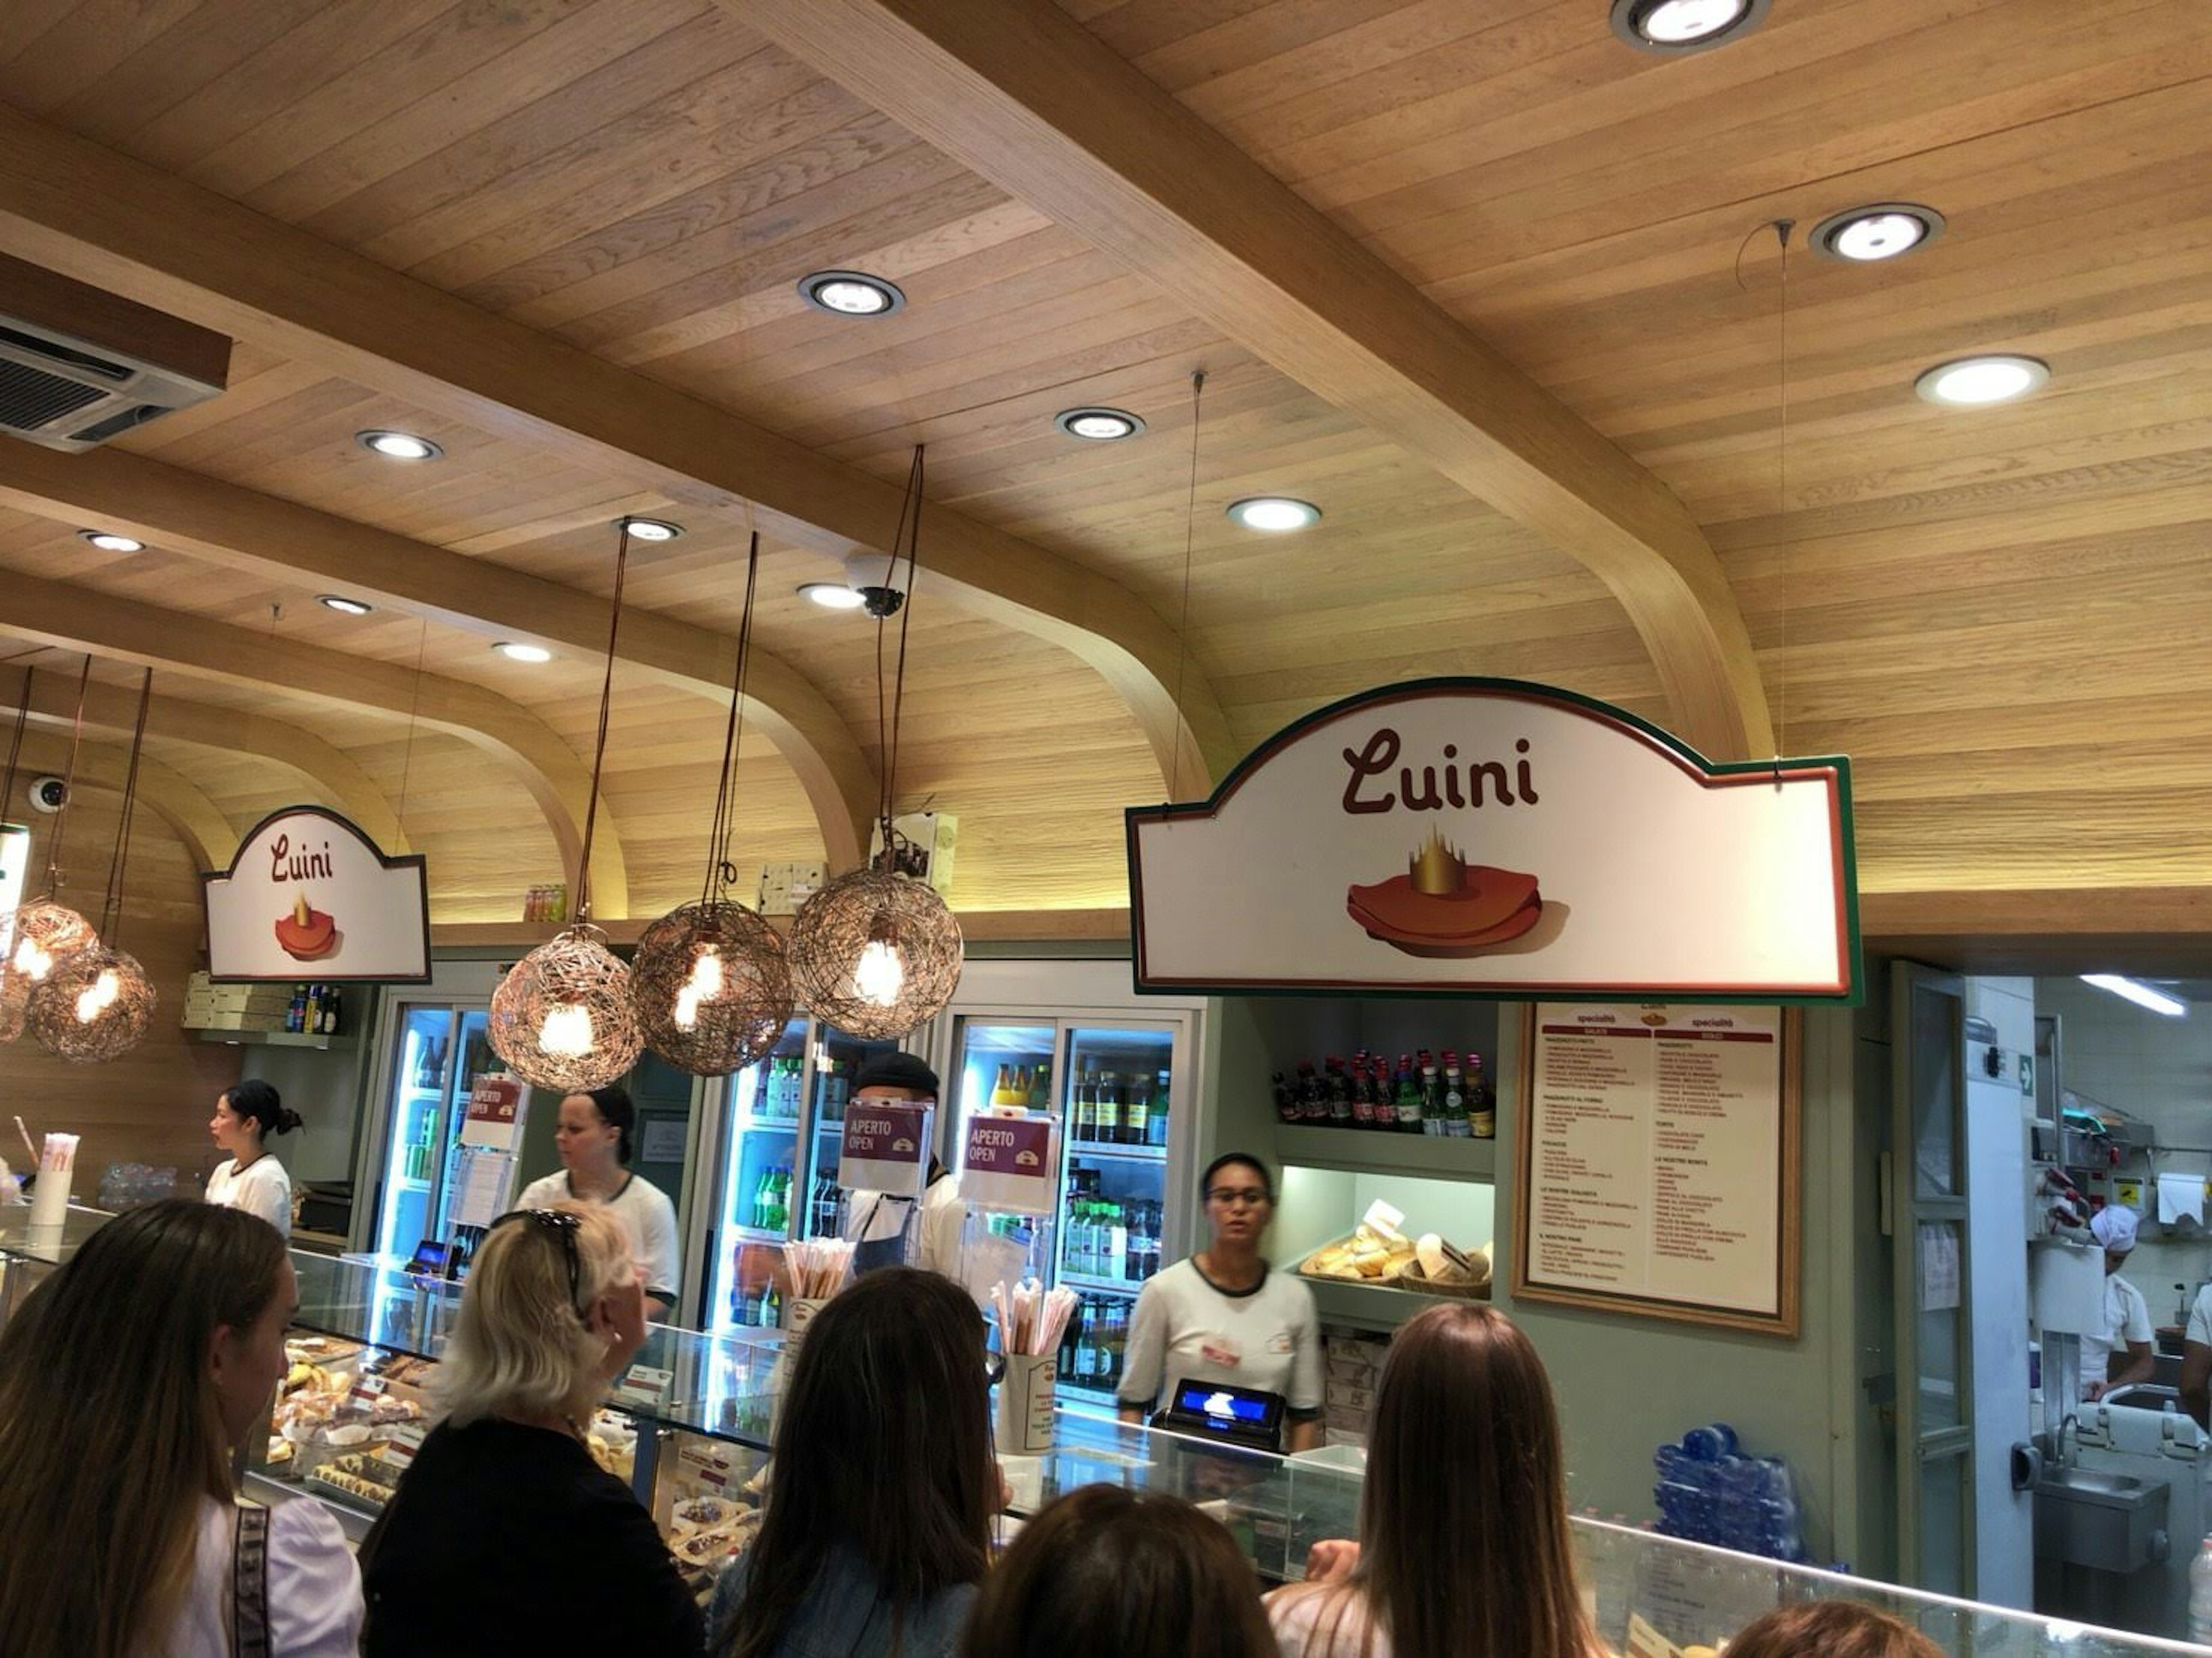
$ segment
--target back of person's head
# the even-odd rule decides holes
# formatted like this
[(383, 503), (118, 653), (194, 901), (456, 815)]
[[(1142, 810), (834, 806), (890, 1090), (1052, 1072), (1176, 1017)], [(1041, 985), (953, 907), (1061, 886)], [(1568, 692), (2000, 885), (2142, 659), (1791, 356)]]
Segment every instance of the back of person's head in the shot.
[(893, 1630), (945, 1588), (981, 1581), (988, 1564), (997, 1480), (991, 1445), (983, 1322), (972, 1300), (948, 1278), (915, 1269), (890, 1266), (858, 1278), (833, 1298), (811, 1320), (790, 1376), (775, 1442), (775, 1478), (758, 1535), (749, 1553), (745, 1594), (716, 1649), (733, 1658), (763, 1658), (778, 1647), (829, 1550), (844, 1547), (872, 1577)]
[(618, 1163), (625, 1167), (631, 1163), (633, 1153), (633, 1139), (636, 1117), (635, 1105), (628, 1090), (618, 1084), (609, 1084), (588, 1091), (586, 1096), (592, 1102), (603, 1121), (618, 1131), (617, 1154)]
[(303, 1126), (299, 1114), (283, 1106), (278, 1090), (264, 1079), (247, 1078), (226, 1090), (223, 1097), (235, 1117), (251, 1123), (258, 1136), (287, 1134)]
[[(618, 1217), (604, 1206), (562, 1203), (543, 1212), (525, 1212), (491, 1227), (474, 1256), (451, 1338), (431, 1384), (438, 1408), (459, 1427), (494, 1414), (550, 1415), (589, 1408), (608, 1350), (605, 1337), (588, 1326), (588, 1310), (599, 1298), (635, 1276), (630, 1240)], [(540, 1212), (565, 1218), (549, 1225), (532, 1217)], [(571, 1246), (577, 1263), (572, 1293), (569, 1264)]]
[(1728, 1658), (1941, 1658), (1942, 1649), (1928, 1636), (1868, 1606), (1844, 1600), (1826, 1600), (1776, 1608), (1747, 1625), (1727, 1643)]
[(1564, 1462), (1559, 1424), (1547, 1376), (1528, 1339), (1505, 1317), (1483, 1304), (1460, 1303), (1432, 1308), (1401, 1327), (1392, 1341), (1375, 1399), (1362, 1503), (1362, 1559), (1352, 1581), (1397, 1652), (1430, 1658), (1584, 1658), (1591, 1640), (1578, 1603), (1565, 1505)]
[(117, 1658), (150, 1649), (175, 1617), (191, 1570), (201, 1499), (229, 1500), (232, 1490), (222, 1408), (211, 1359), (218, 1330), (252, 1330), (277, 1291), (286, 1257), (283, 1239), (265, 1222), (242, 1211), (188, 1200), (156, 1202), (107, 1223), (28, 1298), (0, 1333), (0, 1651)]
[(987, 1581), (963, 1643), (963, 1658), (1275, 1658), (1278, 1648), (1261, 1604), (1254, 1568), (1223, 1527), (1179, 1497), (1091, 1485), (1056, 1500), (1029, 1523)]

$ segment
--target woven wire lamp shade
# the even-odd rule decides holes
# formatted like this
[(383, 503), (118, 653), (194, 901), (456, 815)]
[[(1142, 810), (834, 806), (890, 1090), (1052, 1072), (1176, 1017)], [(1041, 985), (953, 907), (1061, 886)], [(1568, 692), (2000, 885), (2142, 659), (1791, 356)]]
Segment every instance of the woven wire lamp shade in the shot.
[(5, 958), (0, 961), (0, 1042), (16, 1040), (25, 1029), (29, 999), (52, 971), (70, 955), (98, 944), (95, 929), (80, 913), (47, 898), (24, 906), (16, 912)]
[(943, 1010), (957, 987), (965, 954), (960, 925), (933, 887), (911, 877), (865, 868), (832, 880), (802, 906), (794, 920), (788, 948), (793, 981), (801, 1000), (817, 1017), (848, 1034), (873, 1041), (900, 1038)]
[(685, 904), (655, 921), (641, 937), (631, 969), (632, 999), (647, 1048), (672, 1064), (696, 1076), (726, 1076), (768, 1054), (779, 1039), (794, 1009), (792, 979), (783, 941), (766, 921), (742, 903), (720, 902)]
[(128, 953), (94, 944), (58, 962), (28, 998), (28, 1027), (48, 1050), (72, 1063), (94, 1063), (112, 1060), (133, 1048), (146, 1036), (159, 1000), (140, 963)]
[(566, 928), (550, 941), (531, 952), (507, 975), (492, 999), (488, 1034), (491, 1047), (510, 1070), (534, 1086), (563, 1094), (587, 1091), (612, 1082), (631, 1069), (642, 1047), (642, 1033), (633, 1011), (629, 969), (606, 949), (604, 932), (585, 923)]

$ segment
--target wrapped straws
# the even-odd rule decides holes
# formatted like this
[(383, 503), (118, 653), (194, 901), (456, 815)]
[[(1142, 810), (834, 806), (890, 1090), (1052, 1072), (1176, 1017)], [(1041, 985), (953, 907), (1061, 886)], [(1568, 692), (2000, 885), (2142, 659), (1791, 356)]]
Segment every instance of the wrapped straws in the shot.
[(792, 1298), (818, 1302), (832, 1297), (843, 1284), (854, 1249), (850, 1242), (832, 1239), (787, 1242), (782, 1246)]
[(1001, 1351), (1008, 1355), (1049, 1355), (1057, 1352), (1066, 1326), (1079, 1301), (1074, 1292), (1062, 1286), (1046, 1292), (1037, 1279), (1033, 1278), (1016, 1284), (1011, 1292), (1004, 1281), (994, 1285), (992, 1295), (999, 1321)]

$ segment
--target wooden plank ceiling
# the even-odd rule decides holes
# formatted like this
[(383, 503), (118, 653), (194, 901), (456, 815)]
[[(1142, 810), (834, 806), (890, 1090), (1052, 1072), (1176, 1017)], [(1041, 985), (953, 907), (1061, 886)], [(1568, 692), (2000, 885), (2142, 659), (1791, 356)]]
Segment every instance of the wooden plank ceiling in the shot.
[[(2186, 886), (2212, 880), (2200, 829), (2212, 806), (2212, 32), (2203, 0), (1784, 0), (1741, 42), (1678, 60), (1629, 52), (1607, 30), (1603, 0), (1061, 0), (1060, 10), (1677, 495), (1718, 558), (1784, 750), (1853, 756), (1863, 884), (1871, 890)], [(931, 499), (1020, 552), (933, 592), (926, 566), (912, 625), (899, 800), (960, 815), (959, 907), (1031, 910), (1122, 902), (1120, 807), (1164, 793), (1161, 686), (1176, 679), (1219, 706), (1211, 765), (1335, 695), (1416, 674), (1493, 672), (1560, 683), (1667, 720), (1666, 686), (1632, 615), (1592, 568), (1263, 356), (1251, 335), (1046, 216), (770, 43), (739, 1), (18, 0), (0, 12), (0, 102), (57, 142), (88, 141), (168, 175), (179, 216), (219, 197), (889, 483), (927, 441)], [(65, 677), (88, 645), (99, 683), (120, 694), (155, 654), (159, 695), (280, 723), (350, 762), (335, 780), (266, 732), (258, 750), (157, 733), (149, 749), (237, 830), (289, 798), (374, 788), (430, 859), (440, 920), (512, 918), (527, 884), (562, 874), (560, 788), (526, 781), (538, 730), (588, 767), (599, 668), (587, 650), (527, 667), (487, 648), (532, 618), (392, 607), (348, 619), (313, 603), (329, 580), (167, 548), (100, 554), (73, 534), (82, 518), (17, 489), (0, 445), (0, 656)], [(727, 637), (738, 624), (749, 508), (738, 495), (547, 446), (532, 428), (399, 395), (271, 328), (240, 332), (230, 390), (112, 446), (164, 467), (605, 597), (618, 513), (674, 517), (689, 533), (635, 556), (629, 602)], [(655, 914), (696, 890), (723, 719), (708, 684), (619, 666), (606, 788), (632, 914)], [(872, 628), (799, 598), (800, 582), (836, 579), (837, 537), (788, 533), (770, 500), (755, 635), (849, 736), (861, 795), (881, 762)], [(824, 796), (755, 725), (744, 750), (740, 862), (822, 857)], [(1928, 203), (1950, 220), (1932, 247), (1877, 267), (1809, 257), (1802, 232), (1832, 210), (1884, 199)], [(2042, 356), (2052, 382), (2014, 406), (1949, 411), (1913, 397), (1920, 369), (1978, 349)], [(124, 599), (283, 659), (267, 683), (125, 638), (109, 613)], [(860, 322), (808, 309), (795, 281), (830, 265), (876, 270), (905, 288), (902, 313)], [(1304, 495), (1327, 513), (1310, 532), (1267, 538), (1226, 522), (1226, 503), (1262, 491)], [(446, 726), (341, 683), (353, 659), (452, 692)], [(1052, 429), (1055, 410), (1092, 402), (1137, 410), (1150, 430), (1123, 445), (1076, 445)], [(383, 463), (352, 441), (371, 426), (422, 432), (447, 450), (433, 465)], [(1150, 659), (1134, 676), (1066, 630), (1084, 616)], [(981, 588), (1000, 575), (1071, 594), (997, 608)], [(153, 256), (112, 259), (107, 286), (143, 299)], [(0, 182), (0, 252), (39, 211)], [(1194, 503), (1190, 374), (1205, 368)], [(1770, 221), (1798, 222), (1785, 280)]]

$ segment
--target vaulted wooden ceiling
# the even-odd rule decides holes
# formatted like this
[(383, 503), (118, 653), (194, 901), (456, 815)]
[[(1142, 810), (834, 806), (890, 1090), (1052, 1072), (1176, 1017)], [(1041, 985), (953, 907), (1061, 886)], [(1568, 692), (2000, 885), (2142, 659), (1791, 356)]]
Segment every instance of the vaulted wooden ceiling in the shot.
[[(228, 392), (81, 458), (0, 440), (0, 657), (42, 668), (33, 708), (50, 754), (81, 650), (95, 655), (94, 735), (115, 744), (138, 663), (155, 664), (165, 813), (211, 839), (305, 792), (396, 827), (430, 859), (440, 920), (507, 919), (572, 855), (589, 760), (617, 514), (675, 518), (684, 538), (635, 553), (616, 690), (601, 890), (650, 915), (697, 889), (750, 528), (765, 535), (738, 842), (744, 863), (851, 855), (880, 760), (873, 628), (795, 595), (890, 534), (911, 444), (927, 442), (931, 506), (912, 627), (900, 799), (959, 814), (961, 908), (1085, 908), (1122, 902), (1120, 806), (1188, 791), (1290, 718), (1352, 689), (1422, 673), (1505, 673), (1605, 696), (1723, 752), (1848, 752), (1855, 761), (1862, 884), (1873, 890), (2203, 884), (2212, 768), (2212, 15), (2199, 0), (1776, 0), (1763, 26), (1720, 50), (1667, 60), (1622, 46), (1600, 0), (19, 0), (0, 11), (0, 249), (234, 335)], [(1896, 263), (1856, 266), (1807, 253), (1804, 232), (1831, 211), (1891, 199), (1940, 209), (1948, 234)], [(1921, 369), (1983, 349), (2045, 358), (2051, 385), (2015, 405), (1945, 410), (1913, 396)], [(842, 319), (805, 307), (796, 279), (837, 265), (896, 279), (909, 303), (886, 319)], [(1266, 491), (1317, 501), (1317, 528), (1273, 538), (1225, 521), (1228, 501)], [(1082, 403), (1134, 409), (1150, 429), (1121, 445), (1073, 443), (1050, 417)], [(354, 444), (372, 426), (433, 436), (446, 459), (408, 467)], [(147, 552), (98, 553), (75, 530), (127, 527)], [(555, 649), (541, 667), (492, 653), (508, 637)], [(331, 590), (374, 599), (366, 619), (315, 605)], [(1797, 222), (1786, 264), (1770, 224)]]

